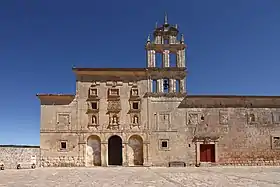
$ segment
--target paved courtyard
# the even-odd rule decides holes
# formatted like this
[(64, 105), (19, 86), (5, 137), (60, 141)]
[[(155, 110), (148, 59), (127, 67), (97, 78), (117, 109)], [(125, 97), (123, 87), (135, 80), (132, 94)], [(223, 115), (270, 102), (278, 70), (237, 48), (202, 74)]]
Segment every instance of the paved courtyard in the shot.
[(23, 186), (42, 187), (50, 187), (54, 186), (65, 187), (69, 186), (82, 187), (86, 187), (90, 186), (101, 187), (125, 186), (130, 187), (166, 187), (185, 186), (189, 187), (198, 186), (202, 187), (207, 186), (213, 186), (218, 187), (222, 186), (226, 187), (237, 186), (244, 186), (248, 187), (253, 186), (273, 187), (280, 186), (280, 167), (223, 167), (177, 168), (156, 168), (134, 167), (111, 167), (105, 168), (99, 167), (97, 168), (40, 168), (33, 170), (27, 169), (15, 170), (15, 169), (0, 171), (0, 186), (4, 186), (19, 187)]

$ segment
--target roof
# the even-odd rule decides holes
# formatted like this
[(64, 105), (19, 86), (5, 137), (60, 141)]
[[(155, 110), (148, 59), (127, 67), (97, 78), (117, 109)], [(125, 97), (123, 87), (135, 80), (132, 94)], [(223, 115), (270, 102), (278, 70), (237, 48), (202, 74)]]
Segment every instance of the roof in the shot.
[(251, 95), (253, 96), (247, 95), (187, 95), (184, 99), (179, 106), (179, 108), (228, 108), (226, 107), (239, 108), (245, 107), (252, 108), (280, 108), (280, 96), (261, 96)]
[(36, 96), (40, 99), (49, 99), (47, 98), (52, 99), (74, 99), (75, 95), (73, 94), (36, 94)]
[(145, 73), (147, 69), (145, 68), (72, 68), (73, 71), (78, 75), (88, 75), (105, 76), (143, 76), (147, 75)]

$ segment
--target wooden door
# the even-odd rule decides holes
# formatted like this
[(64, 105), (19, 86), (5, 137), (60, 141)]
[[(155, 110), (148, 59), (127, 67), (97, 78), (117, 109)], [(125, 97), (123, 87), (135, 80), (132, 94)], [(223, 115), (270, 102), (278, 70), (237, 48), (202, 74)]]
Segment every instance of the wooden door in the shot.
[(215, 162), (215, 145), (213, 144), (200, 144), (200, 162)]

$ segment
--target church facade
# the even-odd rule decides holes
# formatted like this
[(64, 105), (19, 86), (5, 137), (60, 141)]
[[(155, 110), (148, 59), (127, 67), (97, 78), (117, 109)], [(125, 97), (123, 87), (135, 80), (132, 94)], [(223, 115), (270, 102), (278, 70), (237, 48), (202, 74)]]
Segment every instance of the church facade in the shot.
[(186, 65), (186, 46), (183, 35), (180, 35), (177, 25), (170, 25), (165, 17), (164, 23), (154, 29), (152, 37), (148, 37), (146, 44), (146, 68), (72, 68), (76, 78), (76, 94), (36, 94), (41, 103), (40, 141), (41, 155), (41, 166), (46, 167), (75, 166), (107, 166), (111, 165), (134, 166), (168, 166), (173, 163), (182, 163), (187, 166), (206, 164), (235, 165), (279, 165), (280, 161), (280, 96), (242, 96), (220, 95), (188, 95), (186, 89), (187, 70)]

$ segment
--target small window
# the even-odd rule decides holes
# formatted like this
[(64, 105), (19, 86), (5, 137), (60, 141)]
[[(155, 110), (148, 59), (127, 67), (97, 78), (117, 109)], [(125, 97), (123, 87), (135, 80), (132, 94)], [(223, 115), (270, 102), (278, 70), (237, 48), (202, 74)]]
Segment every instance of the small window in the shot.
[(110, 95), (111, 96), (119, 96), (119, 89), (110, 89), (110, 93), (109, 91)]
[(139, 103), (137, 102), (133, 102), (132, 106), (134, 110), (135, 109), (139, 109)]
[(169, 140), (167, 139), (160, 139), (159, 142), (159, 148), (160, 150), (169, 151), (170, 149), (169, 144)]
[(201, 120), (204, 121), (204, 116), (201, 116)]
[(138, 96), (138, 89), (132, 89), (132, 94), (131, 92), (132, 96)]
[(97, 102), (93, 102), (91, 103), (92, 109), (98, 109), (98, 107)]
[(64, 140), (62, 143), (61, 141), (60, 147), (62, 150), (66, 150), (67, 146), (66, 142)]
[(89, 91), (89, 96), (97, 96), (97, 89), (95, 88), (90, 88)]
[(162, 141), (161, 144), (162, 149), (163, 148), (167, 148), (168, 146), (168, 142), (166, 141)]
[(254, 114), (250, 114), (249, 117), (249, 121), (251, 122), (255, 122), (256, 121), (255, 116)]

